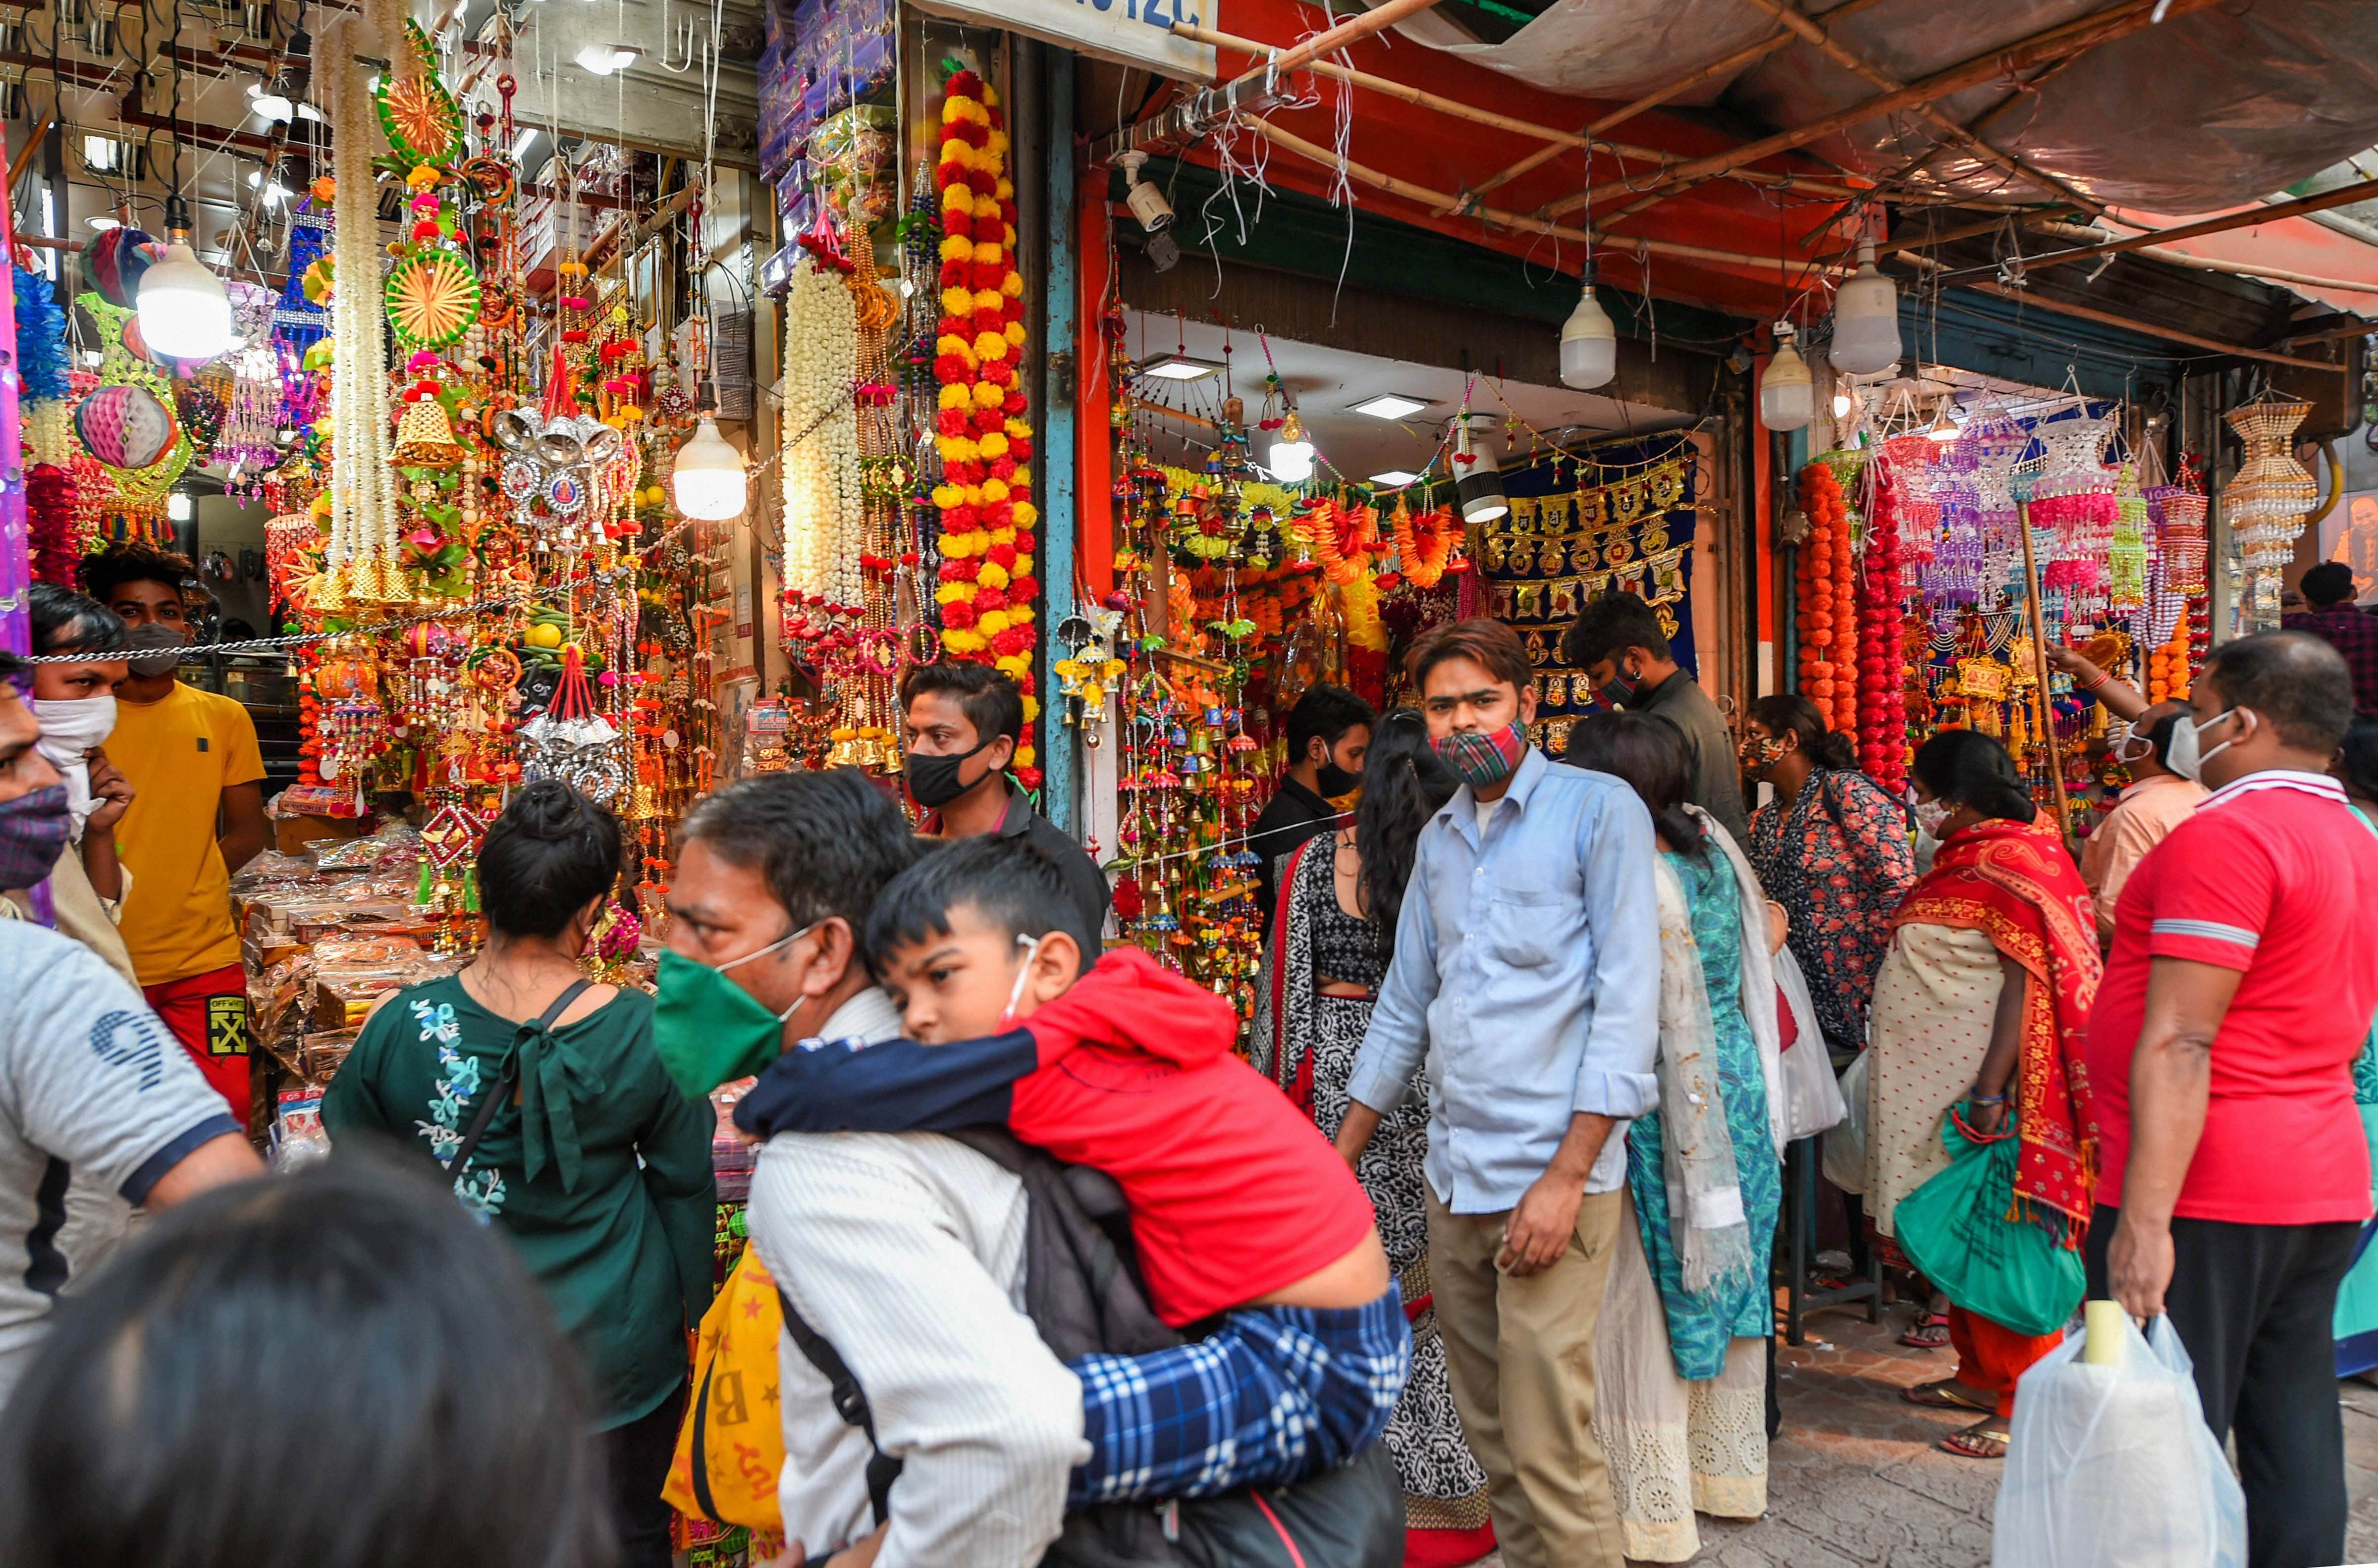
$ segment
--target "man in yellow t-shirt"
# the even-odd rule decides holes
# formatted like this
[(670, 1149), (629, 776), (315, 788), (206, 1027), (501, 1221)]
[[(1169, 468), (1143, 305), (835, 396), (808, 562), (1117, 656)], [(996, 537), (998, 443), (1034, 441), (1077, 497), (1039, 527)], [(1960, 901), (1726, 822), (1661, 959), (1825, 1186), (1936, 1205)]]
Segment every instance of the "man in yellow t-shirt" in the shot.
[(135, 790), (134, 803), (116, 828), (120, 857), (132, 877), (118, 927), (148, 999), (244, 1126), (250, 1120), (249, 1038), (246, 983), (228, 892), (228, 877), (264, 847), (263, 771), (253, 723), (237, 701), (183, 684), (176, 678), (177, 649), (189, 640), (190, 624), (184, 594), (198, 580), (187, 557), (134, 545), (92, 558), (84, 565), (85, 590), (133, 628), (130, 673), (117, 689), (118, 719), (107, 752)]

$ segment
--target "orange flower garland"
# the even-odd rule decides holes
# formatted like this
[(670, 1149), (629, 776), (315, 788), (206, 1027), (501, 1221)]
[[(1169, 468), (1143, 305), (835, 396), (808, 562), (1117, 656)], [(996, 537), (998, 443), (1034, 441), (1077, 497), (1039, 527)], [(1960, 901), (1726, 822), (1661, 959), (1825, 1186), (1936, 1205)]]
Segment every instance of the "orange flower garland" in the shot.
[[(931, 497), (940, 514), (938, 603), (943, 647), (951, 657), (993, 664), (1025, 691), (1027, 721), (1037, 710), (1033, 679), (1036, 509), (1028, 499), (1033, 440), (1016, 370), (1025, 339), (1022, 278), (1015, 266), (1015, 207), (1006, 162), (1010, 143), (995, 93), (972, 71), (960, 71), (946, 83), (937, 174), (942, 219), (941, 316), (933, 362), (938, 394), (937, 445), (944, 473)], [(1018, 748), (1015, 764), (1029, 782), (1036, 759), (1029, 745)]]
[(1796, 553), (1799, 607), (1796, 617), (1800, 640), (1800, 692), (1811, 700), (1831, 728), (1856, 738), (1857, 728), (1855, 607), (1849, 586), (1852, 575), (1846, 506), (1835, 476), (1826, 464), (1816, 461), (1804, 468), (1799, 478), (1802, 507), (1810, 522), (1810, 535)]
[(1441, 506), (1415, 520), (1405, 501), (1399, 497), (1390, 521), (1402, 576), (1419, 589), (1433, 589), (1442, 581), (1455, 547), (1464, 534), (1464, 526), (1450, 508)]

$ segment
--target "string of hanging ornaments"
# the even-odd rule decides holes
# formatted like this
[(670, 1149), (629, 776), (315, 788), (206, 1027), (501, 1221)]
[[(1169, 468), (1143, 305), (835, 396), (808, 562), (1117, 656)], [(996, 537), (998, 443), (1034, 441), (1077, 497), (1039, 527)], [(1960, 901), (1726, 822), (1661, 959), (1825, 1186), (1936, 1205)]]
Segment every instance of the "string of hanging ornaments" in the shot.
[(783, 424), (784, 569), (788, 636), (808, 641), (826, 632), (834, 616), (856, 615), (860, 605), (864, 514), (857, 418), (850, 390), (859, 379), (859, 327), (853, 295), (844, 281), (814, 254), (805, 254), (795, 267), (787, 300)]

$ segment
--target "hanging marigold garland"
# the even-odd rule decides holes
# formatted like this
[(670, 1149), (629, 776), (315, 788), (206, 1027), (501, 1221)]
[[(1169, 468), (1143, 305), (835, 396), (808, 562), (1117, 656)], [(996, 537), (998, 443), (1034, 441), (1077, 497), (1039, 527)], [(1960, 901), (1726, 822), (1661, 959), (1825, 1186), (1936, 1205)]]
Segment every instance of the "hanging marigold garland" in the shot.
[(1904, 781), (1906, 758), (1900, 552), (1901, 483), (1871, 467), (1875, 493), (1858, 593), (1859, 731), (1861, 769), (1879, 782), (1894, 789)]
[(1449, 507), (1441, 506), (1414, 518), (1406, 500), (1399, 494), (1391, 521), (1402, 578), (1422, 590), (1435, 588), (1444, 577), (1454, 550), (1464, 535), (1464, 524)]
[[(1037, 509), (1028, 499), (1033, 442), (1016, 368), (1024, 342), (1023, 281), (1015, 265), (1015, 190), (1005, 173), (1009, 139), (994, 92), (971, 71), (960, 71), (946, 83), (936, 183), (941, 192), (941, 316), (933, 365), (938, 391), (937, 445), (944, 473), (931, 494), (941, 521), (939, 585), (943, 646), (953, 657), (991, 664), (1032, 694), (1036, 581), (1033, 572)], [(1015, 753), (1019, 772), (1033, 768), (1032, 748)]]
[(1813, 702), (1830, 728), (1856, 736), (1856, 716), (1854, 606), (1850, 594), (1850, 549), (1846, 505), (1836, 478), (1826, 463), (1813, 462), (1800, 474), (1800, 504), (1810, 523), (1810, 536), (1796, 549), (1800, 692)]

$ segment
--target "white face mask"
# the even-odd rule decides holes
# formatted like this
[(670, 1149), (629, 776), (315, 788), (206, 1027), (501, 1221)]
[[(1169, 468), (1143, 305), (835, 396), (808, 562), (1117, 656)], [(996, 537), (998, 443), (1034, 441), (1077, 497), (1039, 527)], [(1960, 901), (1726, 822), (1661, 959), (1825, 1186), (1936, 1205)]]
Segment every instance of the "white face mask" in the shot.
[(1914, 803), (1913, 810), (1918, 827), (1925, 834), (1937, 840), (1947, 819), (1953, 809), (1951, 803), (1937, 799), (1929, 802), (1920, 801)]
[[(2201, 724), (2195, 724), (2184, 720), (2176, 725), (2168, 748), (2165, 765), (2173, 772), (2190, 781), (2201, 783), (2204, 764), (2252, 732), (2244, 721), (2253, 711), (2231, 708)], [(2240, 716), (2240, 733), (2207, 750), (2200, 750), (2202, 732), (2234, 715)]]
[(1018, 933), (1015, 939), (1017, 945), (1025, 949), (1025, 956), (1020, 965), (1005, 1009), (999, 1021), (999, 1028), (1003, 1033), (1014, 1019), (1031, 973), (1031, 968), (1040, 944), (1040, 939)]
[(88, 751), (102, 745), (112, 733), (116, 722), (116, 700), (110, 694), (85, 699), (70, 700), (32, 699), (31, 705), (43, 731), (36, 749), (59, 771), (67, 786), (70, 810), (77, 823), (77, 832), (98, 805), (89, 787)]

